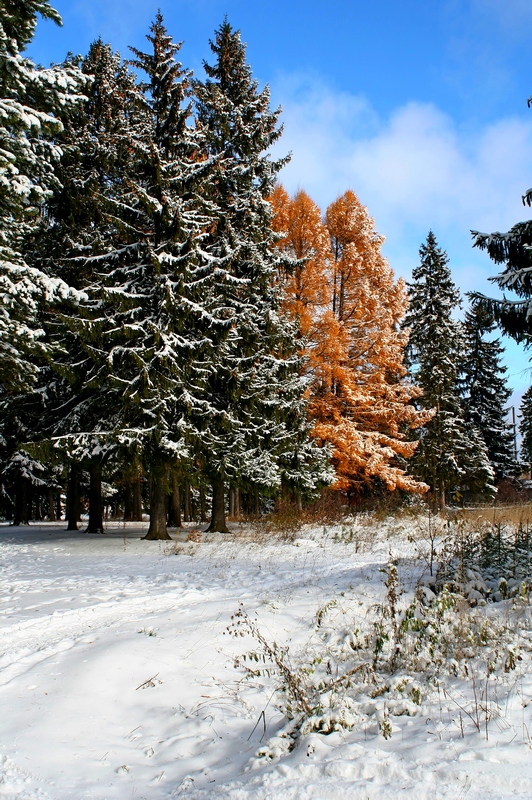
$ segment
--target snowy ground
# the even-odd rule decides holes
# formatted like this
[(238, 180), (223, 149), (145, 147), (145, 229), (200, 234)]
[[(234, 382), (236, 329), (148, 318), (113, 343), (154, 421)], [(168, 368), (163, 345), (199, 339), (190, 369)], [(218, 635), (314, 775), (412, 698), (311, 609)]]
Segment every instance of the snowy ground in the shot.
[(500, 701), (501, 713), (487, 732), (477, 731), (466, 716), (461, 729), (447, 706), (393, 719), (393, 735), (386, 740), (373, 723), (324, 736), (314, 733), (300, 739), (293, 752), (268, 763), (253, 756), (286, 722), (276, 705), (273, 679), (241, 684), (242, 674), (233, 665), (234, 656), (251, 650), (254, 642), (232, 638), (224, 632), (241, 601), (249, 613), (257, 612), (262, 632), (273, 641), (290, 641), (293, 652), (304, 645), (313, 631), (317, 612), (329, 599), (350, 595), (365, 610), (384, 597), (383, 572), (391, 557), (402, 556), (401, 586), (408, 594), (424, 567), (407, 538), (408, 524), (391, 523), (359, 528), (349, 538), (332, 529), (303, 530), (293, 542), (243, 536), (208, 536), (201, 544), (141, 542), (142, 528), (115, 526), (104, 536), (67, 533), (55, 524), (22, 529), (0, 526), (0, 798), (82, 800), (190, 798), (264, 799), (379, 798), (531, 798), (532, 771), (532, 696), (527, 672), (523, 669)]

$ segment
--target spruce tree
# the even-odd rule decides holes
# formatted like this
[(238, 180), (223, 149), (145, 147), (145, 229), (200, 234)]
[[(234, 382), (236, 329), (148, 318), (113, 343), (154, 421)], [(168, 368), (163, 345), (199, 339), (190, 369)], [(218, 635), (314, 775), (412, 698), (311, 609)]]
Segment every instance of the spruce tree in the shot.
[(464, 393), (463, 403), (467, 420), (477, 429), (487, 447), (489, 459), (494, 471), (496, 480), (517, 474), (519, 470), (514, 451), (514, 438), (512, 425), (508, 423), (505, 406), (512, 391), (507, 387), (504, 375), (506, 369), (501, 362), (504, 350), (498, 339), (486, 340), (486, 336), (492, 333), (495, 327), (495, 321), (493, 315), (485, 305), (477, 301), (473, 303), (470, 309), (466, 312), (464, 324), (464, 336), (465, 344), (462, 370)]
[(146, 538), (167, 538), (166, 507), (170, 468), (177, 462), (188, 460), (194, 414), (202, 412), (197, 396), (202, 383), (202, 362), (210, 358), (208, 331), (220, 323), (201, 304), (209, 283), (215, 283), (216, 259), (203, 257), (201, 247), (210, 219), (204, 188), (211, 166), (205, 154), (200, 127), (189, 125), (191, 109), (188, 99), (190, 75), (174, 57), (181, 47), (171, 41), (159, 13), (147, 36), (151, 49), (147, 54), (134, 49), (134, 65), (147, 77), (139, 85), (108, 47), (97, 41), (84, 65), (94, 75), (86, 104), (70, 127), (64, 190), (50, 206), (50, 239), (55, 241), (62, 269), (78, 269), (87, 298), (77, 318), (63, 317), (57, 324), (56, 337), (64, 342), (63, 357), (57, 364), (56, 398), (62, 398), (63, 420), (55, 425), (53, 446), (66, 449), (73, 463), (87, 462), (96, 488), (104, 457), (115, 451), (132, 462), (142, 461), (150, 475), (150, 527)]
[(532, 477), (532, 385), (523, 395), (520, 407), (519, 416), (519, 431), (522, 437), (521, 446), (521, 456), (520, 460)]
[(174, 58), (180, 48), (168, 34), (159, 13), (148, 34), (150, 50), (146, 53), (134, 49), (134, 64), (146, 77), (131, 93), (123, 127), (113, 135), (129, 158), (112, 163), (110, 187), (100, 195), (104, 217), (109, 227), (100, 254), (90, 255), (85, 264), (100, 276), (88, 289), (90, 302), (87, 316), (70, 324), (88, 356), (85, 386), (92, 409), (104, 409), (104, 415), (92, 431), (130, 453), (130, 459), (141, 458), (151, 476), (150, 527), (146, 538), (169, 538), (166, 526), (166, 504), (172, 465), (190, 460), (190, 445), (194, 432), (194, 416), (201, 414), (201, 391), (204, 362), (210, 360), (210, 330), (224, 324), (206, 310), (203, 297), (211, 295), (208, 285), (215, 282), (216, 259), (203, 256), (202, 243), (211, 220), (203, 186), (212, 168), (203, 146), (201, 127), (189, 125), (190, 113), (189, 91), (190, 73)]
[(33, 38), (38, 13), (60, 24), (60, 15), (44, 0), (6, 0), (0, 7), (0, 333), (0, 394), (25, 390), (35, 381), (39, 368), (50, 354), (39, 319), (40, 308), (51, 301), (73, 297), (71, 290), (64, 282), (27, 265), (23, 255), (25, 239), (33, 232), (41, 208), (58, 183), (56, 169), (61, 153), (54, 139), (61, 130), (65, 112), (75, 100), (81, 82), (79, 71), (74, 67), (64, 68), (37, 69), (30, 59), (23, 56), (23, 51)]
[(492, 483), (494, 475), (490, 465), (486, 446), (477, 430), (466, 422), (460, 398), (459, 373), (464, 344), (460, 323), (452, 317), (460, 301), (459, 293), (451, 278), (447, 255), (439, 246), (431, 230), (420, 250), (421, 264), (412, 271), (413, 282), (408, 287), (410, 306), (403, 323), (410, 331), (408, 354), (410, 365), (416, 382), (424, 391), (418, 402), (424, 409), (435, 409), (435, 417), (419, 432), (419, 445), (411, 463), (414, 474), (426, 481), (432, 488), (440, 507), (444, 509), (449, 492), (458, 497), (470, 492), (490, 495), (494, 490)]
[(267, 490), (280, 486), (284, 476), (297, 491), (315, 486), (327, 473), (325, 453), (309, 442), (303, 390), (298, 372), (300, 359), (295, 346), (296, 328), (281, 314), (279, 289), (275, 280), (287, 259), (275, 248), (270, 198), (277, 174), (287, 159), (273, 161), (267, 152), (282, 132), (277, 126), (279, 112), (269, 110), (269, 89), (259, 90), (246, 59), (246, 51), (239, 34), (225, 19), (210, 44), (215, 60), (213, 65), (204, 63), (207, 80), (195, 83), (198, 122), (205, 127), (209, 155), (217, 160), (217, 167), (210, 185), (210, 197), (220, 208), (204, 248), (219, 261), (218, 280), (213, 305), (225, 309), (227, 328), (215, 343), (209, 372), (204, 422), (197, 446), (202, 468), (214, 489), (210, 530), (226, 531), (224, 489), (225, 481)]

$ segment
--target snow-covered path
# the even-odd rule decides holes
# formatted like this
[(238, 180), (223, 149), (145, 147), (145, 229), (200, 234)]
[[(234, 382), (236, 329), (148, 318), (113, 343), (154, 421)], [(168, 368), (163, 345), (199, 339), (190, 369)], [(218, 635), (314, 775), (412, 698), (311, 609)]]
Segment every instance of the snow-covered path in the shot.
[(55, 525), (26, 529), (0, 528), (0, 797), (21, 800), (104, 800), (132, 798), (155, 800), (172, 797), (273, 800), (279, 798), (476, 798), (531, 797), (532, 753), (523, 737), (509, 745), (516, 732), (494, 734), (487, 744), (477, 732), (464, 740), (441, 734), (435, 721), (404, 717), (390, 741), (364, 731), (308, 736), (290, 755), (275, 764), (252, 760), (264, 734), (263, 721), (253, 730), (263, 709), (269, 738), (284, 721), (269, 693), (261, 685), (239, 687), (241, 674), (233, 668), (232, 656), (249, 650), (249, 642), (226, 636), (226, 628), (240, 601), (249, 612), (258, 611), (261, 629), (274, 640), (305, 643), (318, 608), (343, 591), (354, 590), (367, 607), (382, 595), (382, 569), (396, 543), (382, 537), (369, 549), (315, 534), (292, 542), (247, 541), (242, 537), (212, 537), (200, 544), (141, 542), (142, 529), (117, 527), (105, 536), (66, 533)]

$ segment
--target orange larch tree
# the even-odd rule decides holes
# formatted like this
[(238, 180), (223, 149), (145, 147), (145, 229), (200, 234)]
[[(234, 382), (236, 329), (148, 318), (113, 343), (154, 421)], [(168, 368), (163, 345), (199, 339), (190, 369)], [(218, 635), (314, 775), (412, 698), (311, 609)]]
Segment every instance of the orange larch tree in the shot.
[(298, 319), (302, 337), (314, 339), (313, 333), (319, 317), (328, 307), (327, 269), (330, 256), (330, 238), (326, 227), (322, 222), (320, 209), (303, 190), (299, 190), (292, 199), (281, 185), (276, 184), (271, 200), (275, 210), (274, 229), (283, 235), (278, 245), (294, 259), (294, 265), (290, 273), (280, 276), (284, 286), (285, 299), (284, 307), (291, 317)]
[(337, 476), (335, 488), (356, 493), (380, 480), (391, 490), (398, 488), (411, 492), (424, 492), (428, 487), (407, 475), (403, 461), (413, 454), (417, 444), (407, 440), (408, 431), (425, 423), (430, 417), (430, 412), (418, 412), (410, 401), (419, 396), (421, 390), (405, 380), (404, 351), (408, 336), (398, 326), (406, 310), (407, 300), (404, 282), (394, 280), (393, 272), (381, 252), (384, 239), (376, 233), (373, 220), (352, 191), (348, 191), (328, 208), (324, 226), (318, 208), (302, 190), (291, 199), (283, 188), (278, 186), (272, 199), (276, 210), (275, 227), (285, 235), (278, 244), (298, 259), (305, 259), (285, 281), (286, 311), (299, 319), (312, 379), (309, 384), (310, 412), (314, 420), (313, 434), (322, 444), (331, 444)]

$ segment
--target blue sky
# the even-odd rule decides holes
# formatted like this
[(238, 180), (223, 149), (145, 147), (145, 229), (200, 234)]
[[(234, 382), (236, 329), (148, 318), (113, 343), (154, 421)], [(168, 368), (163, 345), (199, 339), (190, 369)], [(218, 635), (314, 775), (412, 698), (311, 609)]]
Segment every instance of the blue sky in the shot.
[[(281, 177), (289, 192), (304, 187), (322, 208), (350, 187), (368, 207), (380, 232), (386, 236), (385, 253), (396, 273), (408, 279), (418, 259), (418, 249), (430, 228), (450, 257), (454, 279), (463, 292), (474, 288), (493, 295), (497, 292), (487, 279), (497, 271), (486, 255), (471, 248), (470, 229), (503, 230), (531, 215), (521, 204), (521, 196), (532, 183), (532, 112), (525, 103), (532, 91), (529, 75), (529, 33), (532, 23), (531, 0), (373, 0), (285, 1), (193, 0), (51, 0), (64, 19), (63, 29), (42, 20), (28, 53), (43, 65), (62, 60), (68, 50), (85, 54), (92, 40), (100, 36), (126, 57), (128, 44), (144, 49), (144, 37), (159, 6), (168, 29), (176, 40), (184, 40), (180, 60), (202, 78), (202, 59), (210, 60), (208, 41), (226, 14), (248, 45), (248, 59), (259, 84), (270, 84), (273, 104), (282, 105), (285, 130), (277, 152), (292, 151), (292, 160)], [(510, 386), (516, 390), (514, 403), (530, 383), (529, 354), (510, 342), (507, 351)]]

